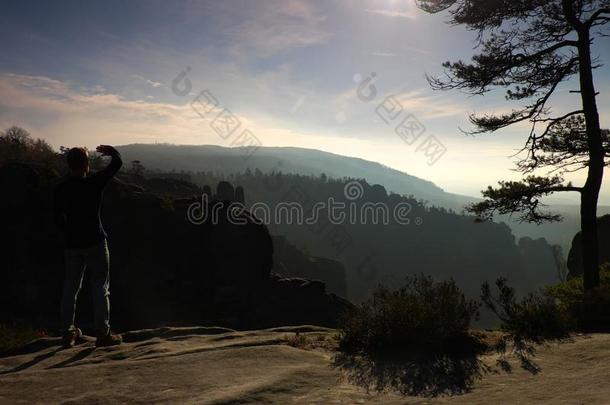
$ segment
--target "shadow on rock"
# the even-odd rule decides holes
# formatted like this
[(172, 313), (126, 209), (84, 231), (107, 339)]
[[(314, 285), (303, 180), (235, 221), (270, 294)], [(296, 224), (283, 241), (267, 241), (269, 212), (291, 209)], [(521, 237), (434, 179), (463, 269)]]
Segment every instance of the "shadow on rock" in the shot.
[(411, 356), (391, 356), (375, 357), (345, 353), (338, 353), (334, 360), (334, 366), (342, 370), (350, 382), (364, 388), (368, 391), (374, 390), (379, 391), (394, 390), (406, 395), (412, 395), (432, 397), (440, 395), (455, 395), (469, 392), (474, 383), (490, 370), (478, 357), (476, 353), (465, 355)]
[(48, 352), (43, 353), (35, 357), (31, 360), (27, 362), (17, 366), (11, 369), (0, 372), (0, 375), (15, 373), (28, 369), (34, 366), (43, 361), (52, 357), (62, 349), (55, 349), (55, 350)]
[(83, 360), (93, 353), (95, 351), (95, 347), (89, 347), (79, 351), (73, 356), (52, 366), (49, 367), (49, 369), (67, 367), (81, 360)]

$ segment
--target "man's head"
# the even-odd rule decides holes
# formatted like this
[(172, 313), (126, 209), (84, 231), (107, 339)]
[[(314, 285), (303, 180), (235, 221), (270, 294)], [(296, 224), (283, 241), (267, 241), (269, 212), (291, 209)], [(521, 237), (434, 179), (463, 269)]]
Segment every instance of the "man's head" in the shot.
[(87, 149), (79, 147), (75, 147), (70, 149), (67, 154), (67, 162), (70, 169), (73, 175), (79, 176), (83, 176), (89, 173), (89, 161)]

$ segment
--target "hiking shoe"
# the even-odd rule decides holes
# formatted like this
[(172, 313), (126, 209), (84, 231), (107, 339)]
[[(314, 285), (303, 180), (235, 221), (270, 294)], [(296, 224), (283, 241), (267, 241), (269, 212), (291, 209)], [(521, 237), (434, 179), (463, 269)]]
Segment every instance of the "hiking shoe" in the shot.
[(122, 338), (120, 334), (116, 334), (108, 333), (110, 334), (99, 336), (97, 338), (96, 343), (96, 347), (103, 347), (119, 345), (122, 343)]
[(71, 348), (75, 346), (76, 344), (84, 342), (83, 341), (83, 336), (82, 332), (79, 328), (75, 328), (66, 332), (65, 333), (62, 338), (62, 346), (65, 348)]

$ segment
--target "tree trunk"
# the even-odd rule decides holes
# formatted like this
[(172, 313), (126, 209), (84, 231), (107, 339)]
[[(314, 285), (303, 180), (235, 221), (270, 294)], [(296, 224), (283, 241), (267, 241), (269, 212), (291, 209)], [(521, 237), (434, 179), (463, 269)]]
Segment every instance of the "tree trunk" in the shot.
[(587, 178), (581, 194), (581, 222), (583, 262), (583, 278), (585, 291), (590, 291), (599, 285), (599, 266), (597, 220), (597, 206), (599, 193), (602, 183), (604, 168), (604, 153), (598, 112), (596, 102), (596, 96), (592, 72), (592, 65), (590, 49), (589, 27), (581, 27), (578, 31), (579, 49), (579, 73), (582, 102), (586, 123), (587, 140), (589, 152), (589, 161)]

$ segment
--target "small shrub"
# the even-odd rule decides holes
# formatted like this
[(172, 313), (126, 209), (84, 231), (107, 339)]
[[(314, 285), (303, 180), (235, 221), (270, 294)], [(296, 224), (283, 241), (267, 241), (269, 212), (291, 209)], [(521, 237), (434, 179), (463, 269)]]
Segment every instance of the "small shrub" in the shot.
[(286, 339), (288, 343), (288, 345), (297, 348), (305, 348), (308, 344), (309, 342), (306, 336), (297, 332), (293, 335), (286, 336)]
[(460, 348), (462, 343), (469, 339), (469, 328), (472, 320), (478, 316), (479, 303), (465, 298), (463, 292), (458, 288), (453, 280), (436, 282), (424, 275), (407, 278), (405, 286), (397, 290), (393, 291), (381, 286), (374, 292), (373, 297), (345, 315), (341, 322), (341, 335), (340, 348), (346, 351), (358, 352), (370, 355), (409, 353), (435, 354), (448, 352)]
[(328, 334), (324, 332), (320, 333), (301, 333), (297, 331), (296, 333), (289, 335), (285, 337), (287, 344), (292, 347), (305, 350), (313, 350), (317, 349), (328, 350), (332, 350), (336, 349), (336, 336), (333, 334)]
[(489, 283), (483, 283), (481, 299), (485, 306), (495, 313), (501, 321), (501, 329), (505, 333), (496, 344), (495, 349), (500, 355), (498, 363), (503, 369), (508, 371), (512, 368), (506, 357), (509, 347), (520, 361), (523, 368), (536, 375), (540, 370), (539, 366), (531, 360), (536, 351), (532, 343), (543, 343), (548, 340), (556, 340), (566, 338), (574, 326), (574, 319), (560, 307), (554, 298), (543, 291), (531, 293), (518, 301), (515, 290), (507, 285), (506, 279), (501, 278), (496, 281), (498, 292), (497, 298), (492, 293)]
[(610, 263), (607, 263), (600, 268), (600, 286), (590, 293), (585, 295), (583, 287), (583, 280), (582, 276), (572, 278), (563, 283), (552, 286), (546, 288), (545, 293), (556, 301), (560, 309), (570, 315), (575, 321), (575, 328), (580, 331), (597, 332), (606, 332), (610, 331)]
[(507, 285), (506, 279), (501, 278), (496, 281), (498, 292), (497, 298), (492, 293), (489, 283), (483, 283), (481, 299), (485, 306), (498, 316), (502, 323), (500, 328), (509, 335), (510, 340), (516, 343), (524, 341), (530, 341), (538, 343), (551, 339), (559, 339), (567, 336), (573, 326), (573, 321), (569, 315), (559, 307), (554, 298), (543, 292), (532, 293), (518, 301), (515, 290)]

